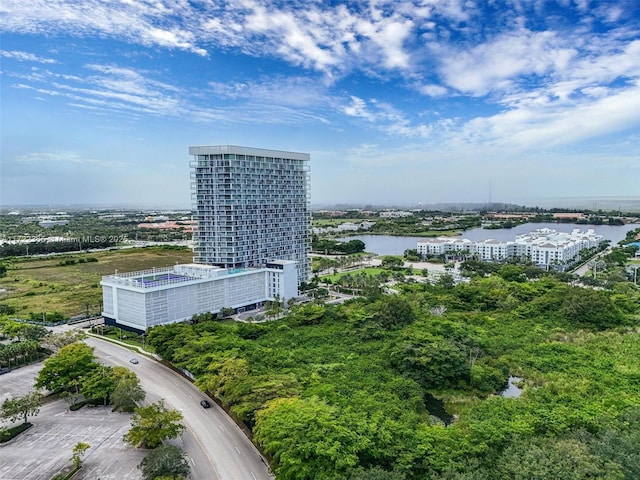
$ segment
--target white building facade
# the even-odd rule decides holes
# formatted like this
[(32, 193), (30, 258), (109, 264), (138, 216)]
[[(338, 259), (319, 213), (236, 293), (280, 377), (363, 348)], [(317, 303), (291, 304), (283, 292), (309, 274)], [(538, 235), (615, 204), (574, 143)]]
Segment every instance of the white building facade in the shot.
[(424, 239), (417, 242), (417, 252), (422, 256), (441, 255), (458, 252), (465, 252), (484, 261), (501, 261), (509, 259), (516, 259), (529, 260), (543, 268), (552, 267), (561, 269), (578, 259), (581, 249), (597, 248), (604, 239), (592, 229), (582, 232), (578, 228), (569, 233), (559, 232), (555, 230), (544, 228), (516, 236), (515, 241), (502, 241), (491, 239), (475, 242), (465, 239), (443, 237)]
[(231, 268), (263, 267), (266, 263), (278, 260), (289, 260), (297, 262), (298, 282), (307, 281), (311, 272), (310, 261), (308, 255), (311, 249), (310, 227), (311, 223), (309, 180), (309, 154), (224, 145), (190, 147), (193, 211), (199, 227), (194, 237), (197, 246), (194, 262)]
[(190, 320), (195, 314), (210, 312), (215, 314), (225, 307), (240, 310), (277, 299), (285, 302), (298, 295), (296, 261), (273, 261), (262, 268), (228, 269), (209, 265), (191, 264), (104, 276), (101, 282), (103, 293), (103, 316), (107, 324), (113, 324), (142, 332), (154, 326)]

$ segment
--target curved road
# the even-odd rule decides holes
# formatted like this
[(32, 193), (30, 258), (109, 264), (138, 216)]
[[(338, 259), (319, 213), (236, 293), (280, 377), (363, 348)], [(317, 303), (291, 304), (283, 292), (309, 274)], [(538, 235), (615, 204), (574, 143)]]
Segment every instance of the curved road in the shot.
[[(206, 398), (192, 383), (174, 371), (155, 361), (134, 353), (128, 349), (97, 338), (87, 338), (86, 343), (95, 348), (95, 355), (106, 363), (125, 366), (136, 373), (147, 395), (145, 400), (152, 403), (163, 397), (166, 406), (181, 411), (186, 429), (177, 443), (187, 452), (191, 465), (191, 478), (198, 480), (273, 480), (266, 462), (255, 447), (234, 422), (217, 404), (211, 401), (211, 408), (205, 409), (200, 406), (200, 400)], [(134, 357), (139, 360), (139, 364), (132, 364), (128, 361)]]

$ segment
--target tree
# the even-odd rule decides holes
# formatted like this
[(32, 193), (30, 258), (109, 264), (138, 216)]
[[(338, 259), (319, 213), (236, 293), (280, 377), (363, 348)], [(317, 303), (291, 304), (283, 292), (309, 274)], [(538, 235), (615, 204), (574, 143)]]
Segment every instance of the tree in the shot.
[(189, 477), (190, 468), (183, 451), (178, 447), (171, 445), (163, 445), (151, 451), (142, 461), (138, 466), (146, 480), (154, 480), (160, 477), (169, 477), (173, 479)]
[[(475, 345), (473, 339), (467, 337), (464, 332), (456, 332), (454, 325), (444, 322), (441, 327), (441, 336), (433, 326), (429, 327), (424, 324), (415, 324), (404, 332), (390, 352), (391, 363), (399, 370), (415, 380), (425, 388), (441, 388), (458, 385), (460, 382), (467, 383), (470, 378), (471, 367), (469, 359), (469, 348)], [(432, 332), (424, 331), (429, 328)]]
[(27, 340), (39, 340), (48, 335), (48, 331), (44, 326), (12, 321), (10, 320), (2, 326), (2, 332), (10, 338), (14, 338), (20, 341)]
[(563, 440), (548, 439), (544, 438), (538, 439), (521, 438), (513, 440), (497, 460), (495, 467), (498, 478), (506, 478), (516, 480), (531, 480), (562, 479), (571, 480), (602, 479), (615, 480), (623, 478), (617, 465), (610, 463), (605, 465), (603, 460), (590, 452), (586, 444), (573, 439)]
[(164, 439), (176, 438), (181, 434), (185, 427), (178, 423), (183, 418), (181, 413), (175, 410), (170, 410), (165, 407), (163, 399), (159, 401), (144, 407), (136, 408), (132, 418), (132, 426), (128, 433), (124, 435), (123, 439), (135, 447), (152, 448), (158, 447)]
[(624, 320), (624, 313), (619, 310), (613, 303), (609, 292), (586, 288), (574, 287), (570, 287), (565, 293), (561, 310), (570, 321), (577, 323), (590, 325), (600, 329), (610, 328), (621, 324)]
[(350, 472), (348, 476), (342, 477), (339, 480), (405, 480), (406, 476), (401, 472), (388, 471), (376, 466), (365, 469), (361, 467)]
[(314, 396), (306, 399), (296, 398), (277, 398), (267, 403), (265, 407), (257, 412), (256, 417), (255, 439), (264, 447), (265, 451), (273, 456), (277, 465), (275, 471), (278, 478), (284, 480), (303, 480), (336, 478), (340, 474), (358, 464), (358, 452), (365, 447), (366, 441), (354, 429), (353, 425), (337, 408)]
[(28, 420), (28, 416), (34, 416), (38, 414), (42, 403), (43, 396), (39, 392), (33, 391), (22, 397), (14, 397), (6, 399), (3, 404), (0, 413), (1, 418), (8, 418), (14, 422), (22, 418), (24, 423), (26, 424)]
[(395, 269), (402, 268), (404, 264), (403, 258), (396, 256), (392, 256), (382, 256), (381, 267), (386, 268)]
[(78, 342), (86, 338), (86, 334), (82, 331), (78, 330), (72, 330), (64, 332), (51, 334), (46, 337), (42, 339), (41, 343), (43, 347), (45, 347), (53, 351), (56, 351), (65, 346), (74, 343)]
[(75, 469), (79, 469), (82, 464), (82, 458), (86, 452), (90, 448), (90, 444), (82, 442), (78, 442), (73, 448), (72, 452), (72, 457), (71, 459), (73, 463)]
[(229, 317), (234, 314), (235, 310), (233, 308), (229, 307), (222, 307), (218, 313), (219, 318), (225, 318)]
[(117, 379), (114, 377), (112, 368), (108, 366), (100, 365), (82, 379), (81, 388), (81, 392), (84, 396), (93, 400), (103, 400), (103, 404), (108, 405), (110, 397), (116, 387)]
[(403, 254), (403, 257), (408, 261), (413, 262), (417, 262), (421, 259), (417, 249), (406, 249)]
[(56, 355), (45, 360), (43, 368), (39, 372), (36, 383), (36, 388), (45, 388), (51, 391), (56, 392), (72, 389), (79, 391), (81, 382), (84, 377), (91, 373), (100, 366), (95, 360), (92, 347), (80, 342), (67, 345), (61, 348)]
[(384, 329), (390, 329), (395, 327), (409, 325), (415, 321), (415, 315), (409, 303), (405, 298), (395, 295), (383, 297), (368, 308), (369, 312), (373, 313), (375, 321), (379, 323)]
[(133, 377), (125, 377), (118, 380), (114, 389), (111, 395), (111, 404), (116, 408), (118, 408), (126, 412), (131, 412), (135, 410), (137, 402), (142, 401), (145, 397), (145, 393), (141, 386), (138, 378), (134, 375)]

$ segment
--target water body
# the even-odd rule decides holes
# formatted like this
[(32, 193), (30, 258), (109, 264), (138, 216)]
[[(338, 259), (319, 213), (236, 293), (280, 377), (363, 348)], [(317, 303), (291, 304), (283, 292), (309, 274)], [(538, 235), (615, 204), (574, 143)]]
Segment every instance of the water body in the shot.
[(514, 376), (510, 376), (508, 379), (508, 383), (507, 388), (500, 393), (501, 396), (507, 398), (517, 398), (521, 396), (522, 390), (518, 385), (522, 380), (522, 378)]
[[(479, 228), (471, 229), (461, 233), (460, 237), (475, 241), (494, 239), (504, 241), (515, 240), (516, 235), (527, 233), (536, 229), (547, 228), (568, 233), (577, 228), (582, 231), (592, 229), (615, 245), (621, 240), (625, 238), (627, 232), (640, 227), (637, 223), (618, 226), (544, 223), (528, 223), (509, 229), (500, 229), (494, 230)], [(364, 241), (366, 251), (382, 255), (402, 255), (406, 249), (415, 249), (419, 237), (376, 235), (361, 235), (338, 239), (345, 241), (356, 239)]]
[(435, 417), (439, 420), (443, 422), (447, 426), (451, 424), (453, 420), (453, 416), (446, 411), (444, 405), (443, 401), (435, 397), (429, 393), (425, 393), (424, 397), (425, 403), (427, 410), (431, 416)]

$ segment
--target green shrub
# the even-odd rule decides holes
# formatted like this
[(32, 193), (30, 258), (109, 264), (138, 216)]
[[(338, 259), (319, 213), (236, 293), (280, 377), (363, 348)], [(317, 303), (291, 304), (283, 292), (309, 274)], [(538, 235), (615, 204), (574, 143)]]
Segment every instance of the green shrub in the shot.
[(69, 408), (70, 411), (76, 411), (80, 409), (89, 403), (89, 401), (88, 400), (85, 400), (81, 401), (71, 405)]
[(8, 442), (10, 440), (14, 438), (18, 435), (32, 426), (32, 423), (28, 422), (27, 423), (23, 423), (14, 427), (9, 428), (5, 430), (0, 430), (0, 443)]

